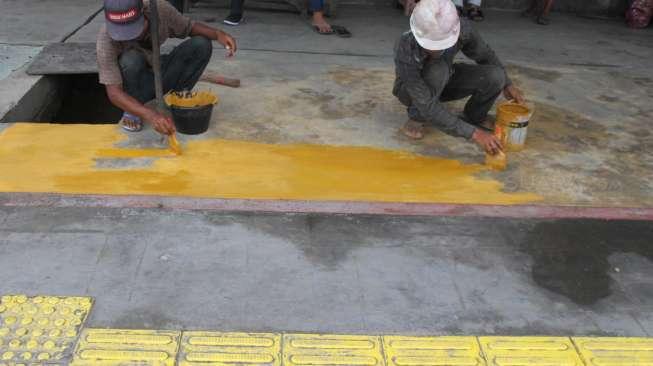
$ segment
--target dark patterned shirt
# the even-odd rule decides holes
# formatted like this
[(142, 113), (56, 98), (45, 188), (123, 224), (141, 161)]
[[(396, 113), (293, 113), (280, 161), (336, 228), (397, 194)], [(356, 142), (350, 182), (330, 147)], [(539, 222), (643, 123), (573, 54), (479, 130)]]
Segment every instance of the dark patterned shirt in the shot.
[[(429, 55), (417, 42), (412, 32), (406, 32), (400, 37), (395, 46), (395, 55), (396, 77), (394, 94), (398, 96), (398, 91), (402, 88), (408, 92), (412, 105), (416, 107), (422, 116), (432, 123), (441, 128), (444, 132), (454, 136), (464, 137), (469, 139), (476, 128), (449, 111), (438, 98), (443, 90), (435, 91), (429, 87), (422, 76), (422, 71), (427, 61), (443, 63), (447, 66), (441, 69), (449, 71), (449, 75), (442, 75), (443, 78), (449, 78), (453, 72), (453, 65), (456, 54), (460, 51), (478, 64), (498, 66), (505, 70), (505, 68), (495, 53), (466, 19), (461, 19), (461, 28), (458, 42), (452, 47), (444, 51), (437, 60), (429, 60)], [(506, 86), (512, 83), (506, 74)]]

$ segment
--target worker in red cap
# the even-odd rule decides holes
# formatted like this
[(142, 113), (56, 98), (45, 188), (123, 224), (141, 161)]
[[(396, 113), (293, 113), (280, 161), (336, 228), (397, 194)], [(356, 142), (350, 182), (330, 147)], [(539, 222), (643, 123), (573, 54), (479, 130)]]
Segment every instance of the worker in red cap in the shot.
[[(402, 34), (395, 47), (396, 78), (393, 93), (407, 108), (409, 119), (401, 130), (408, 137), (420, 140), (424, 135), (425, 123), (429, 123), (448, 134), (472, 140), (482, 147), (487, 153), (494, 154), (502, 149), (501, 142), (491, 132), (493, 125), (487, 121), (487, 114), (500, 94), (519, 103), (524, 103), (523, 94), (510, 80), (502, 63), (493, 51), (483, 40), (468, 20), (459, 18), (456, 8), (451, 0), (422, 0), (415, 6), (410, 19), (410, 31)], [(470, 97), (465, 106), (463, 114), (459, 116), (452, 113), (444, 106), (443, 102), (465, 98)], [(454, 63), (454, 59), (459, 51), (476, 63)]]
[(226, 48), (229, 57), (234, 55), (237, 47), (235, 39), (227, 33), (199, 22), (195, 22), (182, 15), (165, 0), (104, 0), (105, 25), (101, 29), (97, 38), (97, 59), (100, 83), (105, 85), (108, 97), (114, 105), (124, 111), (120, 123), (124, 130), (131, 131), (141, 131), (144, 122), (149, 122), (157, 132), (169, 135), (175, 132), (175, 127), (171, 119), (153, 109), (146, 107), (145, 103), (155, 98), (154, 79), (152, 68), (152, 42), (149, 29), (150, 1), (157, 1), (159, 24), (159, 41), (162, 45), (168, 38), (187, 39), (168, 54), (161, 56), (161, 68), (163, 92), (191, 90), (200, 78), (212, 55), (212, 41), (217, 41)]

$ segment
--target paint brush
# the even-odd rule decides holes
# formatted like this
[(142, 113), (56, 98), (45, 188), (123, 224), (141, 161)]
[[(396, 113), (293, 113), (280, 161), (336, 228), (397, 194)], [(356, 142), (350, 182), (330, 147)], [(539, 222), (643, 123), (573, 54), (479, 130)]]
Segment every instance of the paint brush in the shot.
[(174, 133), (168, 136), (168, 142), (170, 150), (176, 154), (174, 155), (182, 155), (182, 151), (181, 146), (177, 139), (176, 134), (177, 133)]

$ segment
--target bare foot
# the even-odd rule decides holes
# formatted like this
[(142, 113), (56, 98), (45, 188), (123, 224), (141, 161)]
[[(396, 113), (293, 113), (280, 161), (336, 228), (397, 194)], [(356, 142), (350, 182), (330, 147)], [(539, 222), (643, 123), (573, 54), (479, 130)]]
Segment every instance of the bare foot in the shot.
[(424, 136), (425, 127), (423, 123), (412, 120), (409, 119), (400, 130), (403, 134), (412, 139), (418, 140), (423, 138)]
[(319, 32), (322, 33), (332, 33), (333, 31), (331, 27), (324, 17), (324, 15), (322, 11), (316, 11), (313, 13), (313, 17), (312, 24), (316, 27), (317, 27)]

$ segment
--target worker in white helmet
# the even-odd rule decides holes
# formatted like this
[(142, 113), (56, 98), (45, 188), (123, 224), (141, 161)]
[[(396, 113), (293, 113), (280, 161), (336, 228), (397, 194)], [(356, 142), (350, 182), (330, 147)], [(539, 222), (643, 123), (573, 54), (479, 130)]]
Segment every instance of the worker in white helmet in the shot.
[[(523, 93), (512, 83), (499, 59), (492, 50), (483, 40), (468, 20), (459, 18), (456, 8), (451, 0), (421, 0), (416, 6), (410, 18), (410, 31), (402, 34), (395, 47), (396, 78), (393, 93), (407, 108), (409, 119), (401, 130), (406, 135), (415, 139), (423, 138), (425, 123), (429, 123), (448, 134), (472, 140), (482, 147), (486, 152), (493, 154), (502, 149), (501, 142), (490, 132), (494, 125), (487, 120), (487, 114), (500, 94), (519, 103), (524, 103)], [(441, 102), (465, 98), (471, 96), (460, 116), (451, 113)], [(476, 63), (454, 63), (454, 59), (459, 50)]]

